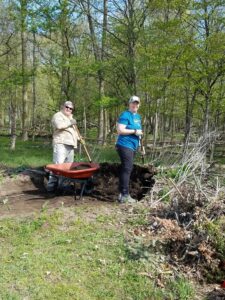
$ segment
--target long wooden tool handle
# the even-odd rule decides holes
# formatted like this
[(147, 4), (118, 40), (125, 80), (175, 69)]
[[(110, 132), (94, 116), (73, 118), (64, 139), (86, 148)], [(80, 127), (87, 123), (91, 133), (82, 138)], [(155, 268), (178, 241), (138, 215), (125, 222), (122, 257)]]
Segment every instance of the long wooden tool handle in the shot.
[(143, 137), (144, 136), (140, 137), (141, 149), (142, 154), (141, 152), (142, 163), (144, 164), (145, 162), (145, 150)]
[[(82, 144), (83, 146), (87, 156), (90, 163), (92, 162), (92, 160), (87, 149), (85, 144), (84, 143)], [(75, 130), (77, 131), (78, 136), (80, 140), (83, 140), (78, 128), (77, 125), (73, 125)]]

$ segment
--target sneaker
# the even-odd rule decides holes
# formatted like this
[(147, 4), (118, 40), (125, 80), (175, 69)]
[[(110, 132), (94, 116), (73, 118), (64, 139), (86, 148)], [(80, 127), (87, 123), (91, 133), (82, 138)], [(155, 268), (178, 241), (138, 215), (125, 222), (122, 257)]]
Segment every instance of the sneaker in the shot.
[(135, 203), (138, 202), (129, 195), (121, 195), (121, 197), (119, 201), (121, 203)]

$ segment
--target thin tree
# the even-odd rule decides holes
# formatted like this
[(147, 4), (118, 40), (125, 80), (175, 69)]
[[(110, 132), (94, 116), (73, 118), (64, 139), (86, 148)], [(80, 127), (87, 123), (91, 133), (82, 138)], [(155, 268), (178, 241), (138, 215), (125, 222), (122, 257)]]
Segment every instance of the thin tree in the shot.
[(28, 90), (27, 69), (27, 27), (26, 23), (27, 13), (27, 0), (20, 0), (20, 24), (21, 44), (21, 59), (22, 65), (21, 63), (22, 87), (22, 137), (23, 141), (29, 140), (28, 139), (28, 124), (29, 126), (28, 119)]

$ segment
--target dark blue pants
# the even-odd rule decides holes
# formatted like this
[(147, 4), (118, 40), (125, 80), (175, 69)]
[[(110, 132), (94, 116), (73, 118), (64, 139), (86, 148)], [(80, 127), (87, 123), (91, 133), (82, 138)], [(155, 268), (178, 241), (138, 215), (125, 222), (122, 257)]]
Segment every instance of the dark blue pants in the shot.
[(123, 195), (128, 195), (129, 193), (129, 187), (130, 177), (133, 167), (133, 162), (135, 154), (135, 151), (132, 150), (128, 148), (122, 146), (116, 145), (116, 148), (120, 158), (121, 162), (119, 177), (119, 192)]

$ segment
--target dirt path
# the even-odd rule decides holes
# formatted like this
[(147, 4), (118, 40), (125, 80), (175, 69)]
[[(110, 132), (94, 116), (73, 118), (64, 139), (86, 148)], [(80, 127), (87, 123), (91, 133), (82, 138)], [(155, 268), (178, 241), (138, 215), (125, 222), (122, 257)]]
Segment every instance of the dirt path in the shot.
[[(74, 197), (74, 192), (71, 185), (69, 190), (63, 192), (56, 195), (48, 195), (45, 189), (44, 184), (45, 178), (43, 169), (26, 170), (16, 176), (6, 170), (3, 181), (0, 185), (0, 218), (11, 216), (25, 216), (38, 211), (42, 210), (47, 206), (48, 209), (58, 208), (62, 206), (66, 207), (70, 206), (79, 205), (86, 203), (94, 204), (96, 206), (109, 205), (116, 204), (118, 195), (118, 185), (119, 165), (103, 163), (100, 168), (100, 171), (94, 176), (93, 183), (93, 193), (89, 196), (85, 195), (82, 200), (79, 200), (79, 183), (77, 187), (78, 191), (77, 192), (78, 196), (76, 200)], [(152, 166), (143, 167), (135, 165), (131, 177), (131, 187), (130, 187), (132, 196), (139, 200), (143, 198), (150, 190), (154, 183), (153, 177), (156, 172)]]
[(22, 174), (14, 178), (6, 178), (1, 185), (0, 196), (0, 218), (8, 217), (21, 216), (26, 216), (43, 210), (46, 206), (50, 209), (58, 208), (63, 206), (68, 207), (78, 205), (90, 204), (90, 206), (108, 206), (113, 204), (111, 203), (103, 202), (96, 199), (92, 197), (85, 196), (82, 200), (76, 199), (76, 201), (71, 193), (66, 195), (48, 195), (45, 190), (42, 182), (41, 184), (41, 179), (36, 176), (34, 181), (34, 177)]

